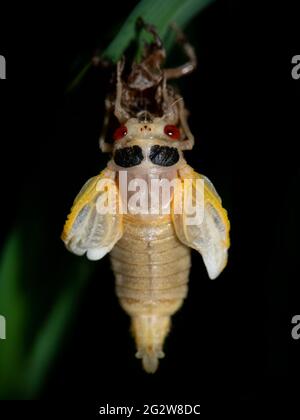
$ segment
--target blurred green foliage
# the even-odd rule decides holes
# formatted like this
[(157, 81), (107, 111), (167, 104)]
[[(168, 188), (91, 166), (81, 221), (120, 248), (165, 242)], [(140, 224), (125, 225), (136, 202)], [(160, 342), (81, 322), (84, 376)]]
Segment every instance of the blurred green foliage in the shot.
[[(29, 290), (34, 279), (28, 275), (27, 267), (34, 267), (34, 276), (39, 280), (45, 277), (43, 263), (39, 264), (39, 249), (43, 240), (43, 232), (41, 231), (39, 237), (34, 236), (30, 256), (26, 251), (26, 242), (28, 242), (27, 227), (17, 227), (10, 235), (2, 251), (0, 263), (0, 311), (6, 319), (6, 339), (0, 341), (0, 398), (33, 398), (38, 395), (46, 377), (47, 371), (63, 338), (64, 331), (68, 324), (74, 311), (81, 290), (89, 276), (93, 267), (84, 259), (73, 260), (60, 269), (54, 264), (53, 271), (56, 270), (64, 285), (55, 298), (53, 306), (49, 309), (45, 318), (40, 323), (35, 317), (35, 309), (39, 304), (37, 294)], [(50, 275), (56, 276), (51, 270)]]

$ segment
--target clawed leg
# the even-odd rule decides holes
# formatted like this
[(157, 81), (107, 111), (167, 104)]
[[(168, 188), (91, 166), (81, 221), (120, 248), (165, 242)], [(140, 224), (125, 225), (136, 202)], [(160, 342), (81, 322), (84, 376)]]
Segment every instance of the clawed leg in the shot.
[(163, 49), (163, 45), (161, 39), (158, 34), (156, 29), (155, 26), (147, 23), (140, 17), (137, 21), (137, 28), (139, 29), (143, 29), (148, 32), (153, 36), (155, 45), (158, 49)]
[(112, 111), (112, 104), (110, 99), (106, 97), (105, 104), (105, 114), (102, 131), (100, 137), (99, 141), (100, 149), (103, 153), (108, 153), (112, 151), (112, 144), (109, 143), (105, 141), (107, 135), (107, 131)]
[(170, 79), (179, 78), (190, 73), (195, 70), (197, 64), (197, 60), (195, 52), (193, 47), (189, 43), (186, 38), (183, 32), (174, 24), (172, 24), (172, 28), (176, 33), (177, 42), (182, 48), (187, 57), (188, 57), (189, 61), (184, 64), (180, 66), (175, 68), (165, 69), (164, 71), (166, 79)]
[(112, 151), (112, 145), (105, 141), (110, 120), (112, 111), (120, 123), (126, 122), (130, 117), (129, 113), (125, 111), (122, 105), (123, 82), (121, 77), (124, 65), (124, 60), (120, 60), (117, 64), (117, 73), (116, 96), (114, 100), (108, 96), (105, 101), (105, 106), (106, 112), (105, 114), (103, 127), (99, 142), (101, 151), (105, 153)]
[(122, 123), (126, 122), (130, 117), (130, 115), (123, 109), (122, 104), (122, 97), (123, 85), (121, 77), (124, 66), (124, 60), (120, 60), (117, 64), (117, 77), (116, 96), (114, 113), (119, 122)]
[(175, 124), (179, 124), (182, 130), (184, 137), (181, 142), (181, 150), (191, 150), (194, 145), (194, 137), (189, 127), (187, 120), (188, 115), (188, 111), (186, 110), (183, 98), (179, 95), (175, 94), (169, 95), (165, 80), (164, 78), (164, 82), (162, 92), (164, 100), (166, 107), (165, 112), (163, 117), (168, 123)]
[(181, 144), (181, 149), (184, 150), (190, 150), (193, 148), (194, 144), (194, 137), (190, 130), (189, 126), (187, 122), (187, 118), (188, 112), (185, 107), (184, 104), (183, 100), (177, 102), (178, 111), (181, 127), (187, 138), (187, 139), (182, 141)]

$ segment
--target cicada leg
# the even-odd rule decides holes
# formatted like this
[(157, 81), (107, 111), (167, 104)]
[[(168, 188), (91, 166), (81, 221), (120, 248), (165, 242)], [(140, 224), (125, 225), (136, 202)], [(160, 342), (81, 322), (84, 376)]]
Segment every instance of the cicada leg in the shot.
[(188, 112), (185, 107), (183, 101), (178, 101), (177, 104), (179, 117), (181, 124), (181, 126), (187, 138), (187, 139), (182, 142), (181, 145), (181, 149), (184, 150), (190, 150), (193, 148), (194, 144), (194, 137), (189, 127), (187, 120)]
[(122, 79), (121, 77), (124, 66), (124, 59), (121, 60), (117, 62), (117, 77), (116, 96), (114, 114), (120, 123), (123, 123), (129, 119), (130, 117), (129, 113), (125, 111), (123, 107), (122, 106), (122, 98), (123, 86)]
[(105, 113), (102, 131), (100, 137), (99, 142), (100, 148), (103, 153), (108, 153), (112, 151), (112, 144), (111, 144), (106, 141), (105, 141), (110, 120), (112, 113), (113, 108), (113, 104), (110, 98), (108, 96), (105, 100)]
[(196, 69), (197, 63), (197, 58), (194, 49), (190, 43), (188, 42), (186, 37), (182, 31), (174, 24), (172, 24), (172, 28), (176, 33), (176, 38), (179, 45), (181, 46), (189, 61), (180, 66), (174, 68), (164, 69), (164, 73), (167, 80), (170, 79), (179, 78), (190, 73)]

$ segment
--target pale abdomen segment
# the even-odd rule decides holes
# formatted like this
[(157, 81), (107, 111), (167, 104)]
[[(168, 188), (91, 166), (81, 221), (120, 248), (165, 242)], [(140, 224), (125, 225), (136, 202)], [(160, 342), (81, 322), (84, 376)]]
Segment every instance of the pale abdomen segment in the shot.
[(137, 357), (142, 359), (144, 368), (148, 372), (155, 372), (158, 366), (158, 359), (164, 356), (163, 351), (163, 345), (165, 338), (169, 331), (171, 317), (180, 307), (187, 294), (190, 263), (190, 249), (177, 240), (170, 216), (157, 216), (155, 220), (131, 216), (124, 216), (124, 235), (115, 246), (111, 253), (112, 265), (116, 280), (116, 292), (122, 307), (131, 317), (133, 334), (135, 338), (137, 349)]

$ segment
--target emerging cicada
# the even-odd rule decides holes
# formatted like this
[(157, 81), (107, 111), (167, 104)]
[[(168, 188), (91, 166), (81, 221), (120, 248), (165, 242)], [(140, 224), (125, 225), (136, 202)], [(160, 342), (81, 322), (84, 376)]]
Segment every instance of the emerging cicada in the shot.
[[(140, 63), (134, 63), (128, 73), (124, 76), (124, 60), (117, 63), (116, 92), (106, 99), (107, 114), (105, 120), (105, 125), (100, 141), (101, 151), (112, 153), (106, 169), (86, 183), (76, 198), (63, 230), (62, 239), (69, 250), (78, 255), (86, 254), (90, 260), (99, 260), (109, 252), (116, 281), (116, 292), (122, 307), (130, 316), (137, 349), (136, 356), (142, 359), (144, 369), (151, 373), (156, 371), (159, 359), (163, 357), (163, 343), (170, 329), (171, 317), (181, 306), (187, 294), (190, 265), (190, 248), (197, 250), (202, 256), (210, 278), (215, 279), (226, 265), (229, 242), (229, 223), (226, 210), (222, 207), (221, 200), (211, 182), (204, 176), (196, 173), (185, 161), (182, 151), (192, 149), (194, 140), (187, 123), (187, 114), (182, 97), (167, 83), (168, 79), (177, 78), (190, 72), (197, 66), (193, 49), (179, 32), (178, 39), (190, 61), (175, 69), (162, 69), (161, 65), (166, 53), (152, 25), (144, 25), (152, 34), (155, 40), (149, 45), (145, 45), (144, 53)], [(172, 187), (165, 204), (160, 203), (161, 189), (154, 197), (159, 204), (155, 208), (148, 198), (153, 198), (153, 183), (155, 179), (159, 181), (166, 180), (170, 183), (175, 180), (179, 186), (184, 186), (186, 180), (190, 180), (179, 200), (189, 200), (194, 207), (203, 209), (202, 220), (190, 223), (187, 205), (181, 205), (181, 211), (175, 211), (174, 201), (176, 188)], [(103, 211), (99, 205), (109, 201), (107, 184), (116, 196), (112, 201), (115, 205), (113, 211)], [(124, 195), (120, 190), (120, 178), (128, 189)], [(138, 201), (135, 196), (133, 186), (138, 186)], [(115, 127), (113, 137), (109, 134), (114, 123)], [(141, 192), (144, 187), (149, 190)]]

